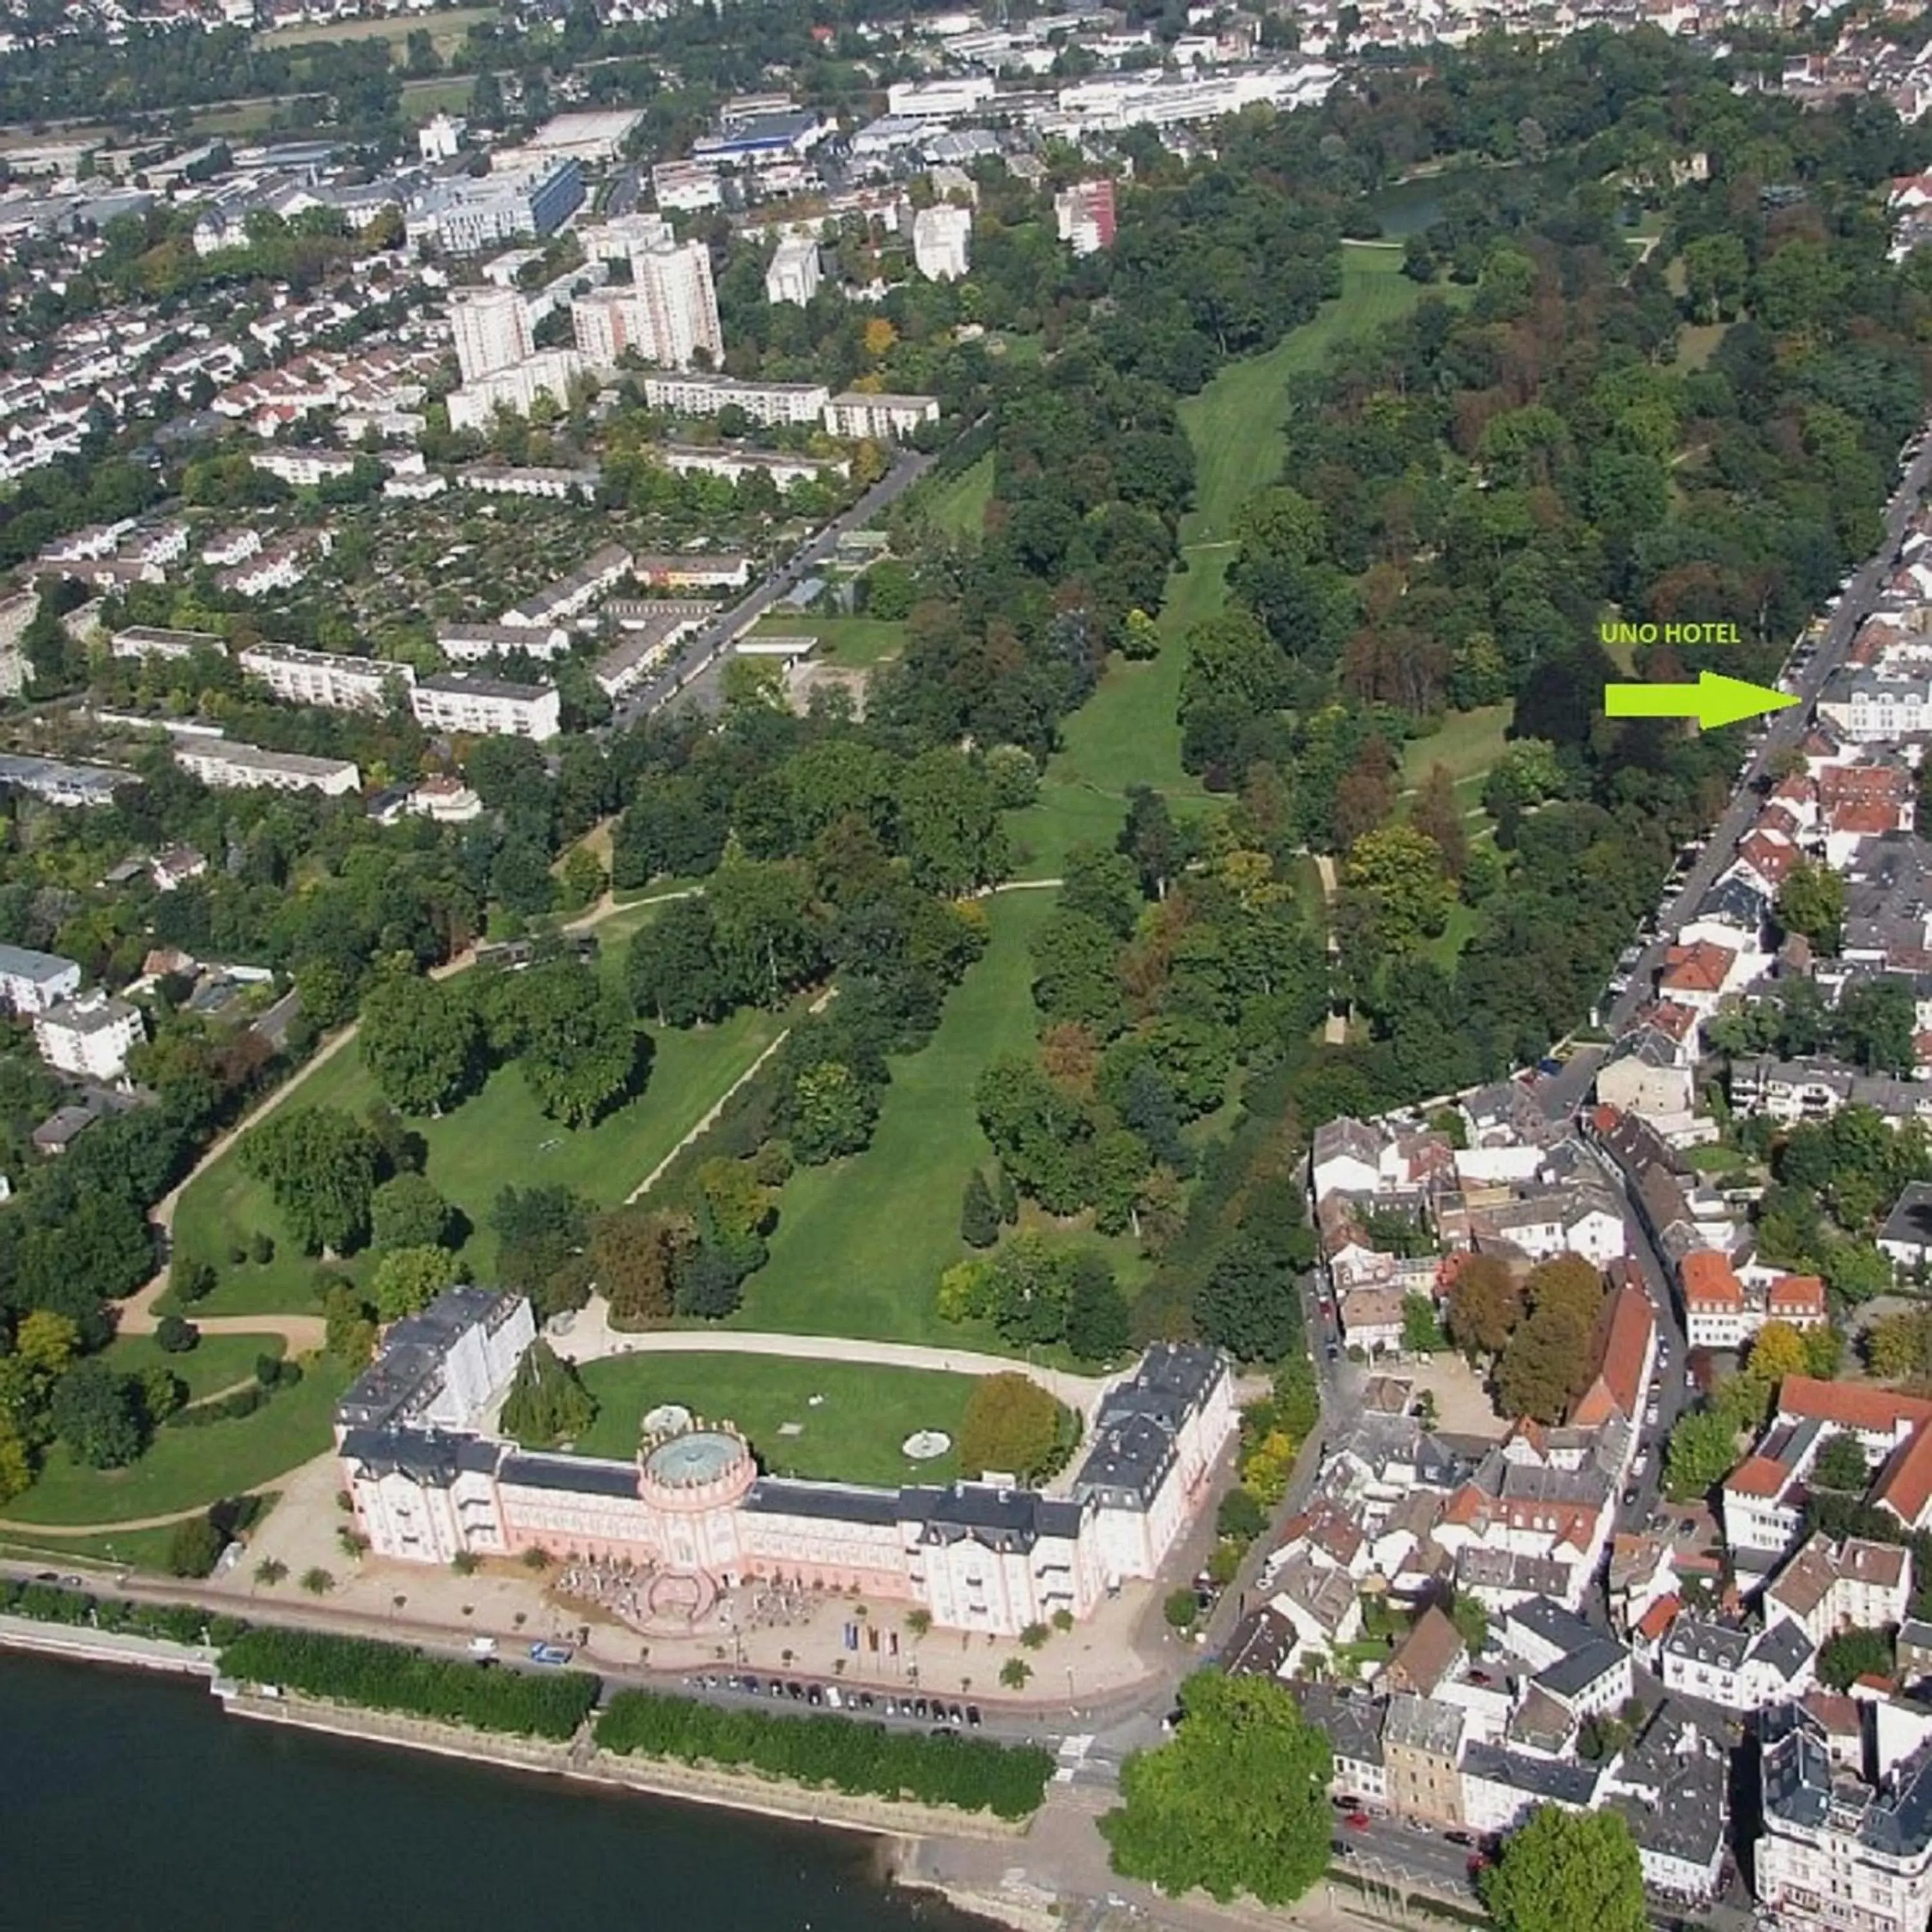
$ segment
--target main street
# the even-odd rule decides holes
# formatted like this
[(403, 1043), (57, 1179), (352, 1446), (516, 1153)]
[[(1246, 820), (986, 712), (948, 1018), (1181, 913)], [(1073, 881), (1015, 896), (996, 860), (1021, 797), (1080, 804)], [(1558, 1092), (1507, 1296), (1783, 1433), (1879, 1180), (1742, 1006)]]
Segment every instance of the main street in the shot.
[[(1660, 908), (1653, 939), (1629, 974), (1628, 986), (1600, 1014), (1603, 1029), (1614, 1037), (1647, 1000), (1676, 932), (1687, 922), (1732, 860), (1735, 847), (1761, 809), (1760, 786), (1780, 755), (1798, 745), (1810, 724), (1816, 698), (1828, 679), (1842, 665), (1857, 628), (1875, 605), (1932, 472), (1932, 435), (1908, 466), (1886, 509), (1884, 540), (1840, 595), (1809, 661), (1789, 685), (1801, 702), (1774, 713), (1743, 766), (1733, 795), (1675, 892)], [(1552, 1117), (1573, 1112), (1588, 1092), (1605, 1049), (1588, 1046), (1573, 1054), (1562, 1072), (1539, 1085), (1538, 1098)]]

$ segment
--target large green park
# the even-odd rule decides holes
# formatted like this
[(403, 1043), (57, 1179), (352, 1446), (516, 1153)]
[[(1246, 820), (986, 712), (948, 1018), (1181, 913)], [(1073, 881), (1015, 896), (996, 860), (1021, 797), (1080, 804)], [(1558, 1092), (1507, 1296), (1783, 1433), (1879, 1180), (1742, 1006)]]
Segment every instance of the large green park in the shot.
[[(1028, 1052), (1036, 1030), (1030, 942), (1054, 908), (1054, 883), (1069, 851), (1082, 843), (1113, 844), (1132, 785), (1155, 786), (1183, 813), (1204, 808), (1207, 794), (1181, 768), (1176, 710), (1190, 627), (1222, 608), (1233, 520), (1244, 500), (1280, 477), (1286, 452), (1280, 423), (1285, 380), (1403, 312), (1420, 295), (1390, 250), (1350, 248), (1340, 295), (1268, 353), (1229, 364), (1181, 410), (1198, 462), (1196, 495), (1159, 623), (1160, 651), (1150, 662), (1112, 664), (1092, 698), (1069, 719), (1034, 806), (1011, 815), (1019, 876), (984, 902), (988, 944), (947, 1001), (938, 1030), (922, 1051), (895, 1060), (872, 1142), (863, 1154), (795, 1172), (778, 1191), (768, 1262), (750, 1278), (732, 1328), (953, 1345), (998, 1346), (977, 1324), (965, 1332), (940, 1317), (939, 1276), (960, 1257), (960, 1192), (967, 1174), (993, 1162), (973, 1100), (977, 1075), (997, 1055)], [(443, 1115), (407, 1122), (424, 1142), (428, 1177), (470, 1225), (464, 1258), (476, 1280), (490, 1280), (495, 1255), (488, 1212), (501, 1190), (559, 1183), (604, 1208), (622, 1203), (685, 1142), (795, 1016), (747, 1008), (713, 1027), (653, 1028), (649, 1076), (640, 1093), (590, 1127), (572, 1130), (544, 1116), (516, 1066), (499, 1067), (474, 1095)], [(953, 1428), (968, 1384), (956, 1377), (866, 1378), (866, 1372), (767, 1357), (722, 1357), (594, 1364), (590, 1377), (604, 1405), (590, 1446), (626, 1454), (645, 1398), (701, 1400), (746, 1425), (772, 1467), (880, 1481), (904, 1474), (898, 1444), (914, 1427)], [(202, 1429), (165, 1429), (139, 1463), (113, 1473), (70, 1467), (58, 1450), (40, 1480), (10, 1511), (19, 1522), (110, 1522), (182, 1510), (268, 1480), (321, 1448), (340, 1374), (314, 1372), (251, 1416)], [(212, 1266), (216, 1286), (193, 1311), (205, 1316), (313, 1312), (320, 1264), (289, 1234), (266, 1184), (244, 1166), (245, 1136), (203, 1168), (182, 1194), (172, 1221), (175, 1254)], [(352, 1040), (302, 1077), (287, 1103), (365, 1115), (377, 1089)], [(1502, 733), (1499, 715), (1462, 719), (1417, 752), (1408, 781), (1439, 758), (1462, 784), (1476, 783)], [(602, 972), (620, 974), (626, 940), (659, 910), (650, 904), (625, 906), (601, 923)], [(256, 1348), (213, 1349), (190, 1376), (196, 1398), (247, 1376)], [(835, 657), (860, 666), (896, 649), (899, 628), (852, 621)], [(946, 521), (964, 533), (982, 512), (991, 469), (981, 464), (948, 490)], [(1101, 1241), (1129, 1292), (1146, 1268), (1134, 1243)], [(1097, 1239), (1082, 1223), (1055, 1224), (1028, 1208), (1025, 1224), (1052, 1240)], [(860, 1426), (858, 1392), (868, 1386), (877, 1411)], [(363, 1278), (364, 1256), (335, 1265)], [(262, 1232), (274, 1244), (265, 1258), (250, 1244)]]

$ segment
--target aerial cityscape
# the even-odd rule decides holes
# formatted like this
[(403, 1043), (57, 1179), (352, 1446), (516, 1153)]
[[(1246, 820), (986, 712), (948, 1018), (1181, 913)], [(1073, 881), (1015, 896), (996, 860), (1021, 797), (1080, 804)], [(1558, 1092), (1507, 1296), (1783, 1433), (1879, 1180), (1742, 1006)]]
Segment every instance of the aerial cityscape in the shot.
[[(385, 1869), (391, 1913), (439, 1924), (650, 1922), (674, 1896), (693, 1930), (1494, 1926), (1501, 1932), (1927, 1932), (1932, 1925), (1932, 10), (1912, 0), (1311, 0), (906, 10), (854, 0), (385, 4), (384, 0), (0, 0), (0, 1766), (16, 1804), (22, 1923), (226, 1924), (278, 1884), (299, 1932), (366, 1908), (368, 1840), (553, 1847), (515, 1873)], [(103, 1810), (139, 1814), (116, 1860), (98, 1856)]]

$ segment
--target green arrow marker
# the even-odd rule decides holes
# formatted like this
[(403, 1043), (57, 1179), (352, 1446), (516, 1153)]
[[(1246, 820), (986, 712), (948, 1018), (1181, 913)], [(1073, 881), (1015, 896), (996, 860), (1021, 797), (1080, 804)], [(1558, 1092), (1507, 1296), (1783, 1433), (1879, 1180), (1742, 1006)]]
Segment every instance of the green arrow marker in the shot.
[(1612, 683), (1604, 687), (1604, 713), (1611, 718), (1694, 718), (1702, 729), (1715, 728), (1796, 705), (1798, 696), (1706, 670), (1701, 674), (1697, 684)]

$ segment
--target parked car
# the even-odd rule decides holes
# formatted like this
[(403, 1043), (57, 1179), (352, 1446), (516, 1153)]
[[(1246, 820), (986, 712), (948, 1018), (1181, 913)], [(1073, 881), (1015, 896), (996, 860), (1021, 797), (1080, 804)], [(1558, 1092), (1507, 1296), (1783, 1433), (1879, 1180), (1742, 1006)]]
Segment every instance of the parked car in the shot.
[[(967, 1724), (970, 1727), (979, 1728), (982, 1723), (982, 1716), (979, 1708), (975, 1705), (966, 1705), (964, 1713)], [(869, 1698), (867, 1702), (869, 1707)]]
[(537, 1642), (530, 1646), (528, 1654), (531, 1661), (538, 1664), (549, 1666), (563, 1666), (571, 1663), (574, 1653), (572, 1646), (548, 1642)]
[(1365, 1831), (1370, 1828), (1371, 1821), (1367, 1814), (1359, 1810), (1349, 1812), (1343, 1820), (1345, 1828), (1357, 1831)]

